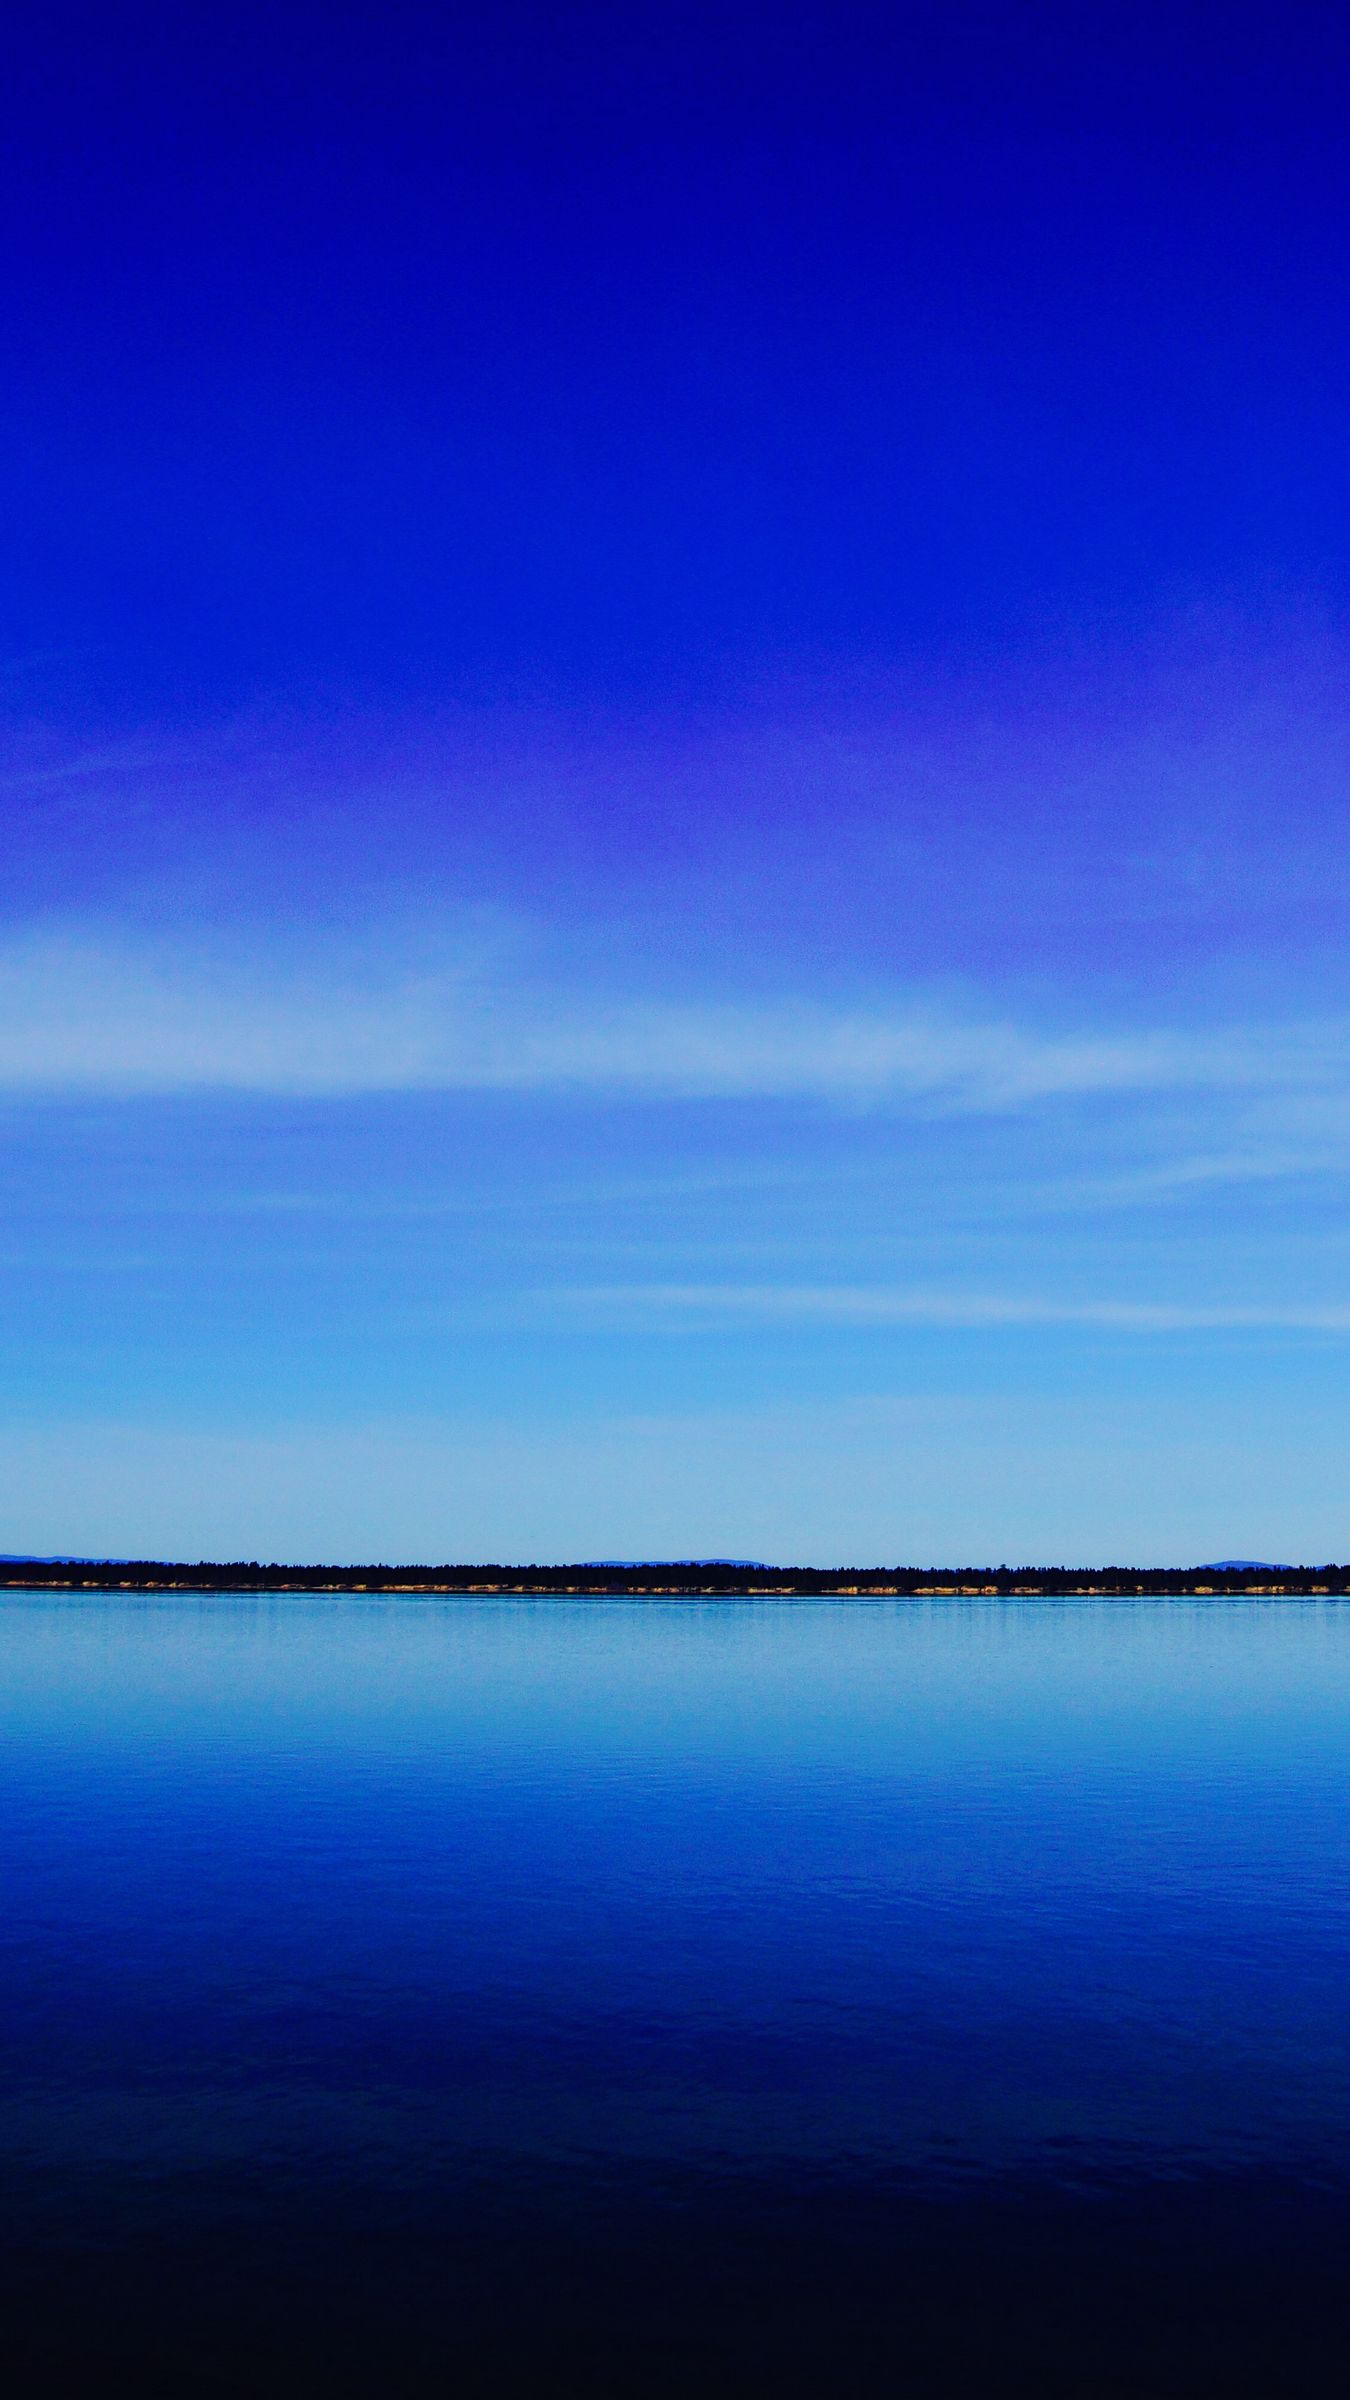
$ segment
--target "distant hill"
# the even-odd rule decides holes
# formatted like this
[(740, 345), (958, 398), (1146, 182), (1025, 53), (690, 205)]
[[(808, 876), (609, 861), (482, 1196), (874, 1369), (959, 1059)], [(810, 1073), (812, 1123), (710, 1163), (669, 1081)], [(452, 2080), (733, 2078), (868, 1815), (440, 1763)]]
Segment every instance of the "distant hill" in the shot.
[(1286, 1562), (1268, 1562), (1245, 1559), (1229, 1559), (1216, 1562), (1204, 1562), (1191, 1572), (1197, 1573), (1234, 1572), (1288, 1573), (1296, 1571)]

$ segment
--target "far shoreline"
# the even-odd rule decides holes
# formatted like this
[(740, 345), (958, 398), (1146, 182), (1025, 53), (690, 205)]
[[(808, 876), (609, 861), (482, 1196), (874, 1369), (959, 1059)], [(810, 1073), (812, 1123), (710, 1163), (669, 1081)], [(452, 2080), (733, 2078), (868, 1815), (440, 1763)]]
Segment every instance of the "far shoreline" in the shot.
[(717, 1561), (653, 1562), (619, 1568), (576, 1564), (304, 1565), (242, 1561), (101, 1560), (11, 1557), (0, 1562), (0, 1593), (292, 1594), (412, 1597), (849, 1599), (1202, 1598), (1350, 1598), (1350, 1565), (1220, 1568), (1041, 1567), (836, 1569), (763, 1566)]

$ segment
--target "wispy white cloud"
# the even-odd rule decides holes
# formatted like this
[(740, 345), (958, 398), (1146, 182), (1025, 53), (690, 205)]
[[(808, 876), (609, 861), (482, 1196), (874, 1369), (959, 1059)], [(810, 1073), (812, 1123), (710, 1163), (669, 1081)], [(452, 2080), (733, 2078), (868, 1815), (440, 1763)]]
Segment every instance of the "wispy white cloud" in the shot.
[(1201, 1304), (1103, 1299), (1058, 1299), (1050, 1296), (851, 1285), (687, 1284), (668, 1283), (595, 1286), (553, 1295), (563, 1305), (616, 1315), (704, 1325), (719, 1318), (742, 1322), (854, 1326), (923, 1325), (970, 1330), (1064, 1326), (1146, 1335), (1182, 1332), (1267, 1331), (1350, 1334), (1350, 1304)]
[[(1085, 1213), (1164, 1204), (1225, 1189), (1299, 1183), (1321, 1178), (1342, 1179), (1350, 1168), (1350, 1136), (1295, 1147), (1278, 1128), (1268, 1131), (1262, 1148), (1258, 1129), (1247, 1128), (1244, 1147), (1209, 1154), (1165, 1156), (1113, 1173), (1076, 1173), (1026, 1186), (1019, 1196), (1022, 1208), (1029, 1213)], [(1000, 1201), (1006, 1213), (1013, 1204), (1013, 1194), (1005, 1193)]]
[(906, 1101), (974, 1111), (1010, 1110), (1064, 1098), (1171, 1092), (1340, 1092), (1350, 1078), (1350, 1026), (1335, 1023), (1202, 1031), (1049, 1032), (995, 1016), (959, 1018), (907, 997), (863, 1007), (783, 1000), (704, 1000), (602, 995), (549, 983), (472, 925), (444, 938), (297, 948), (104, 935), (94, 929), (54, 925), (11, 936), (0, 950), (0, 1089), (13, 1092), (174, 1092), (214, 1088), (281, 1094), (338, 1094), (425, 1089), (544, 1090), (709, 1098), (808, 1097), (860, 1106)]

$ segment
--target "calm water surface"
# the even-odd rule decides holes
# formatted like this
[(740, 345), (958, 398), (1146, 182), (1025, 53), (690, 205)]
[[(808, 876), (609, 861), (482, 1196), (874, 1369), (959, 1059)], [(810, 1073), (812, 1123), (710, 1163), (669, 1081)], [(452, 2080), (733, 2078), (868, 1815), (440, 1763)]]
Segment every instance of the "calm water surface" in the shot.
[(1345, 2383), (1350, 2342), (1350, 1608), (1332, 1603), (892, 1604), (194, 1600), (0, 1601), (1, 2338), (9, 2388), (240, 2392), (1320, 2393)]

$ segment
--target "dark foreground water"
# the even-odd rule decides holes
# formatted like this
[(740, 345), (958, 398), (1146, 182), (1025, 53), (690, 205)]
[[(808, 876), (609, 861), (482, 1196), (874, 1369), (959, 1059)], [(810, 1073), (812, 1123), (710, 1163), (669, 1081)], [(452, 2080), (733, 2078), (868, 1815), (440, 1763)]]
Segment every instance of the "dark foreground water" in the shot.
[(1350, 1607), (1331, 1604), (665, 1604), (11, 1598), (0, 1603), (1, 2360), (9, 2390), (279, 2393), (1325, 2394), (1350, 2370)]

